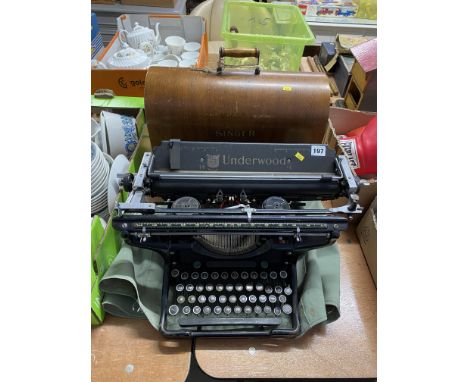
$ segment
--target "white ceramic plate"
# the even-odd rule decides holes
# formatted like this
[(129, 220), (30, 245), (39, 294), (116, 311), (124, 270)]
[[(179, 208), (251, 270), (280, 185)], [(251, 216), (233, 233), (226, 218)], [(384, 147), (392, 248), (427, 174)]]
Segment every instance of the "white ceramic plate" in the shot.
[(114, 160), (112, 166), (110, 170), (108, 182), (108, 209), (110, 214), (114, 208), (115, 201), (119, 190), (119, 180), (117, 177), (118, 174), (126, 173), (128, 170), (130, 164), (128, 160), (124, 155), (120, 154)]

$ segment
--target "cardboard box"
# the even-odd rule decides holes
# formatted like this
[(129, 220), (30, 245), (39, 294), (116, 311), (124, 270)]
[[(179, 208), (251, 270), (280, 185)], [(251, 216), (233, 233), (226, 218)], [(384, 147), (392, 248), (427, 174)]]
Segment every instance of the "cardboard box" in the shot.
[[(136, 21), (143, 26), (153, 28), (158, 21), (160, 24), (159, 29), (162, 41), (169, 35), (177, 35), (183, 37), (188, 41), (199, 41), (201, 44), (200, 54), (196, 67), (200, 68), (206, 65), (208, 54), (208, 43), (207, 36), (205, 32), (205, 23), (202, 17), (198, 16), (189, 16), (146, 14), (133, 14), (129, 15), (125, 14), (117, 17), (117, 22), (118, 30), (131, 30)], [(99, 89), (109, 89), (113, 90), (115, 95), (122, 96), (143, 97), (147, 69), (91, 69), (91, 93), (93, 94)], [(116, 52), (122, 48), (118, 36), (118, 31), (103, 52), (98, 56), (98, 60), (105, 63)]]
[(178, 0), (121, 0), (121, 4), (126, 5), (131, 5), (148, 6), (166, 8), (174, 8), (177, 1)]
[(351, 78), (351, 72), (355, 59), (351, 56), (343, 55), (339, 55), (338, 58), (335, 69), (335, 81), (341, 96), (344, 96), (348, 85)]
[(377, 197), (375, 197), (356, 229), (356, 234), (359, 240), (371, 274), (375, 284), (377, 285)]
[[(354, 111), (346, 109), (331, 107), (330, 110), (330, 119), (332, 123), (329, 125), (324, 135), (323, 142), (337, 151), (337, 153), (346, 155), (344, 149), (339, 143), (337, 136), (345, 134), (356, 128), (366, 125), (377, 113), (369, 112)], [(367, 179), (369, 186), (362, 186), (359, 193), (359, 204), (364, 208), (363, 213), (365, 212), (377, 194), (377, 179)], [(339, 198), (331, 202), (333, 207), (344, 206), (347, 202), (347, 198)], [(357, 224), (361, 219), (364, 214), (356, 214), (350, 222)]]

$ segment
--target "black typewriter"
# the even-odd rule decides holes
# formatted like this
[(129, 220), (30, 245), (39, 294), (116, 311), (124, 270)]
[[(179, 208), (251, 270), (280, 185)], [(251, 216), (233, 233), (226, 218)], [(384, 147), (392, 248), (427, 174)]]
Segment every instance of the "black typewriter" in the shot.
[[(117, 204), (113, 224), (129, 245), (147, 248), (161, 253), (165, 260), (161, 320), (161, 331), (167, 336), (293, 336), (299, 334), (300, 324), (298, 308), (299, 291), (296, 276), (296, 263), (298, 256), (307, 251), (333, 243), (346, 228), (349, 216), (362, 212), (358, 202), (359, 179), (353, 174), (345, 156), (337, 154), (326, 145), (201, 142), (171, 140), (164, 141), (150, 153), (145, 153), (137, 174), (124, 174), (121, 184), (129, 194), (125, 202)], [(336, 199), (343, 196), (348, 198), (348, 204), (339, 208), (325, 209), (307, 209), (308, 201)]]

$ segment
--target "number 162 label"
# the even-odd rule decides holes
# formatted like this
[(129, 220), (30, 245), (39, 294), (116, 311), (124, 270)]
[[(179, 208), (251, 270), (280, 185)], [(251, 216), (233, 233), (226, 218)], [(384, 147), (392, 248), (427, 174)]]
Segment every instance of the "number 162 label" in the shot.
[(326, 147), (321, 145), (312, 145), (311, 148), (311, 156), (325, 156), (326, 154)]

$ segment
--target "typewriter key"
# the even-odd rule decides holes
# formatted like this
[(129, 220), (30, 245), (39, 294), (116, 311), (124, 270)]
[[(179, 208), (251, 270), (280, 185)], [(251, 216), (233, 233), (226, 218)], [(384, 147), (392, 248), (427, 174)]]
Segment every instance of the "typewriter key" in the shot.
[(234, 295), (230, 295), (229, 297), (229, 301), (232, 305), (233, 304), (237, 302), (237, 297)]
[(279, 275), (282, 279), (286, 279), (287, 277), (287, 272), (285, 271), (280, 271)]
[(245, 280), (248, 279), (249, 275), (248, 272), (244, 272), (246, 271), (242, 272), (240, 276), (241, 278), (241, 279)]
[(194, 261), (193, 264), (193, 268), (196, 269), (200, 269), (202, 264), (201, 263), (200, 261)]
[(200, 276), (201, 278), (201, 279), (205, 280), (208, 279), (209, 276), (208, 272), (202, 272)]
[(258, 302), (265, 303), (267, 301), (267, 297), (266, 296), (262, 294), (263, 295), (260, 295), (258, 299), (260, 301)]
[(287, 300), (286, 296), (284, 295), (280, 295), (278, 298), (279, 302), (283, 303), (284, 304)]
[(220, 295), (218, 298), (219, 303), (223, 304), (226, 303), (227, 299), (228, 298), (224, 295)]
[(269, 264), (268, 265), (268, 261), (264, 260), (260, 263), (261, 268), (266, 269), (267, 269)]
[(183, 280), (187, 280), (189, 276), (188, 272), (183, 272), (181, 275), (181, 279)]
[(235, 306), (234, 309), (234, 313), (239, 314), (242, 312), (242, 308), (239, 306)]
[(211, 277), (213, 280), (217, 280), (219, 277), (219, 273), (217, 272), (213, 272), (211, 273)]
[(271, 286), (267, 285), (265, 288), (265, 292), (268, 294), (271, 294), (273, 292), (273, 288)]
[(254, 312), (257, 314), (261, 314), (262, 312), (262, 308), (260, 306), (256, 305), (254, 308)]
[(195, 306), (193, 309), (193, 313), (197, 315), (201, 313), (201, 308), (199, 306)]
[(224, 308), (224, 312), (227, 316), (228, 315), (232, 312), (232, 308), (229, 306), (225, 306)]
[(270, 272), (270, 278), (274, 280), (277, 279), (277, 273), (275, 271), (271, 271), (273, 272)]
[(264, 287), (263, 284), (259, 283), (257, 283), (255, 287), (258, 292), (259, 290), (259, 292), (263, 291)]
[(229, 277), (229, 276), (228, 272), (223, 272), (221, 273), (221, 277), (223, 280), (227, 280)]
[(291, 305), (288, 304), (284, 304), (282, 307), (282, 309), (283, 313), (288, 315), (292, 313), (292, 309)]
[(219, 306), (215, 306), (213, 310), (214, 313), (218, 315), (222, 312), (222, 308)]
[(274, 310), (274, 314), (278, 316), (281, 315), (281, 308), (279, 307), (275, 307)]
[(236, 284), (235, 287), (236, 291), (241, 292), (243, 289), (243, 285), (241, 284)]
[(201, 295), (198, 297), (198, 301), (200, 304), (204, 304), (206, 301), (206, 297), (205, 295)]
[(231, 284), (227, 284), (225, 287), (226, 291), (228, 292), (232, 292), (234, 288), (235, 287)]
[(191, 284), (187, 284), (185, 288), (187, 292), (190, 292), (194, 290), (194, 286)]
[(248, 296), (243, 295), (239, 296), (239, 301), (242, 303), (246, 303), (247, 301), (247, 297)]
[(251, 303), (255, 303), (257, 301), (257, 297), (255, 295), (251, 295), (249, 296), (249, 300)]
[(180, 272), (178, 269), (172, 269), (171, 274), (172, 277), (175, 278), (179, 276)]
[(191, 275), (191, 279), (193, 280), (197, 280), (199, 277), (199, 273), (197, 272), (192, 272)]
[(258, 273), (256, 271), (252, 271), (250, 274), (250, 278), (253, 280), (259, 279), (258, 278)]
[(189, 297), (188, 295), (187, 301), (191, 304), (195, 303), (196, 301), (196, 297), (194, 295), (190, 295)]
[(261, 272), (260, 274), (260, 278), (265, 280), (265, 278), (266, 280), (268, 276), (267, 272)]
[(191, 309), (190, 308), (189, 306), (184, 306), (182, 310), (182, 313), (186, 315), (190, 314)]
[(282, 287), (278, 285), (278, 286), (275, 287), (275, 293), (280, 294), (284, 291), (283, 290)]
[(176, 291), (181, 292), (184, 290), (184, 285), (182, 284), (177, 284), (176, 287)]
[(272, 310), (270, 306), (266, 305), (264, 308), (264, 313), (269, 314), (273, 311)]
[(247, 314), (251, 314), (252, 312), (252, 307), (251, 307), (248, 305), (247, 304), (244, 308), (244, 313)]
[(239, 275), (239, 273), (235, 271), (234, 270), (231, 274), (231, 278), (234, 280), (238, 279)]
[(270, 296), (269, 294), (269, 299), (270, 303), (275, 303), (277, 300), (276, 296), (272, 294)]
[(208, 306), (204, 306), (203, 311), (203, 313), (207, 315), (211, 313), (211, 308)]
[(222, 284), (217, 284), (216, 287), (216, 291), (221, 292), (223, 291), (224, 287)]
[(174, 316), (175, 314), (176, 316), (179, 311), (179, 307), (176, 305), (171, 305), (168, 310), (169, 314), (173, 316)]
[(197, 292), (202, 292), (204, 288), (202, 284), (197, 284), (195, 288)]
[(245, 288), (247, 292), (249, 292), (253, 291), (254, 287), (253, 284), (249, 283), (247, 284), (246, 284)]
[(216, 297), (215, 295), (211, 295), (208, 297), (208, 301), (211, 303), (215, 303), (216, 301)]
[(211, 284), (207, 284), (205, 288), (206, 290), (206, 291), (210, 292), (214, 290), (214, 286)]
[(183, 304), (185, 301), (185, 297), (182, 295), (181, 295), (177, 297), (177, 301), (179, 304)]
[(284, 288), (284, 293), (289, 296), (290, 295), (292, 294), (292, 290), (289, 286)]

